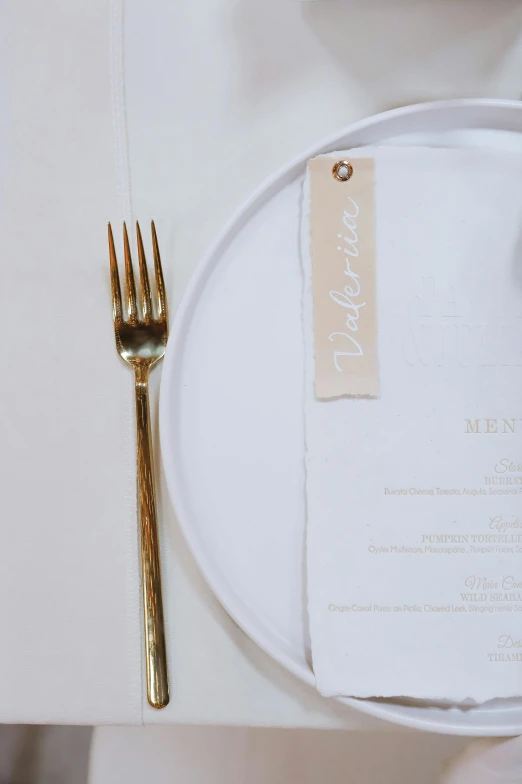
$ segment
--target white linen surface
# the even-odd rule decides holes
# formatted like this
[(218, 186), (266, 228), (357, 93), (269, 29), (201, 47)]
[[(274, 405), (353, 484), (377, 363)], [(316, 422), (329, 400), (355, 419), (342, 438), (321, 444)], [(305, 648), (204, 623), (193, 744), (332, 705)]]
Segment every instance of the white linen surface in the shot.
[[(11, 86), (5, 107), (0, 237), (3, 376), (0, 403), (2, 498), (2, 546), (0, 550), (0, 612), (4, 638), (0, 656), (0, 712), (11, 721), (94, 722), (137, 722), (141, 720), (141, 661), (139, 597), (131, 407), (131, 377), (116, 355), (112, 330), (106, 231), (108, 218), (120, 225), (113, 148), (113, 123), (109, 74), (109, 28), (106, 6), (94, 2), (88, 16), (61, 2), (50, 9), (31, 2), (30, 9), (12, 6), (9, 17)], [(48, 46), (54, 25), (63, 31), (57, 46)], [(21, 23), (23, 14), (30, 14), (31, 24)]]

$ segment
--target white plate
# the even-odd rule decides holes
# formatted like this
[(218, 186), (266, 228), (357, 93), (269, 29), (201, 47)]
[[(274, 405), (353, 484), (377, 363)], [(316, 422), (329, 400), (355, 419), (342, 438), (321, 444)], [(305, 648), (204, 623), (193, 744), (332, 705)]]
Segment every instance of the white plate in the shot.
[[(186, 539), (208, 583), (231, 616), (271, 656), (309, 684), (315, 683), (310, 661), (305, 603), (304, 540), (305, 532), (302, 387), (301, 280), (298, 243), (301, 187), (307, 159), (322, 152), (370, 144), (424, 144), (432, 146), (500, 146), (522, 151), (522, 102), (469, 100), (425, 104), (387, 112), (354, 125), (323, 141), (266, 182), (232, 219), (200, 265), (183, 299), (168, 345), (162, 376), (160, 423), (163, 459), (170, 494)], [(478, 735), (513, 735), (522, 733), (522, 700), (499, 700), (473, 707), (439, 706), (425, 702), (346, 699), (355, 708), (395, 722), (434, 731)]]

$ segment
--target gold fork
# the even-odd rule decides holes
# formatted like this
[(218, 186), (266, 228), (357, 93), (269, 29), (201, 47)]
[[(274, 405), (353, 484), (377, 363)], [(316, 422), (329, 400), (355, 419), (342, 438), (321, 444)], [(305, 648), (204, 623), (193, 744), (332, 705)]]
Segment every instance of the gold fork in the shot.
[(157, 317), (154, 316), (146, 260), (140, 228), (136, 225), (141, 291), (141, 314), (139, 311), (129, 241), (125, 222), (123, 227), (127, 313), (126, 319), (123, 309), (117, 261), (111, 225), (108, 229), (113, 315), (117, 350), (121, 357), (133, 367), (135, 375), (137, 434), (137, 470), (141, 543), (141, 558), (145, 635), (147, 694), (150, 706), (160, 709), (169, 703), (169, 692), (160, 569), (158, 533), (156, 513), (148, 389), (149, 370), (165, 353), (168, 331), (168, 322), (166, 296), (156, 231), (153, 220), (151, 226), (157, 296)]

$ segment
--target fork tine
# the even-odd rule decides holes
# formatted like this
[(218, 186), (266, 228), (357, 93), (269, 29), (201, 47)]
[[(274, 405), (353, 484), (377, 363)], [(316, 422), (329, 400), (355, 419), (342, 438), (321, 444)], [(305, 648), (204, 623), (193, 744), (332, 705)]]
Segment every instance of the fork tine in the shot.
[(128, 317), (130, 322), (136, 322), (138, 317), (136, 291), (128, 236), (126, 224), (124, 221), (124, 250), (125, 260), (126, 282), (126, 288), (128, 307)]
[(108, 237), (110, 261), (111, 291), (112, 295), (113, 317), (114, 321), (117, 322), (122, 320), (122, 305), (120, 284), (117, 261), (111, 224), (108, 222)]
[(151, 221), (151, 229), (153, 246), (154, 262), (158, 300), (158, 313), (159, 319), (167, 322), (168, 317), (165, 291), (165, 287), (163, 275), (160, 255), (158, 243), (154, 221)]
[(142, 296), (142, 304), (143, 318), (145, 322), (149, 321), (153, 316), (149, 279), (146, 261), (141, 232), (138, 220), (136, 224), (137, 241), (139, 261), (140, 276)]

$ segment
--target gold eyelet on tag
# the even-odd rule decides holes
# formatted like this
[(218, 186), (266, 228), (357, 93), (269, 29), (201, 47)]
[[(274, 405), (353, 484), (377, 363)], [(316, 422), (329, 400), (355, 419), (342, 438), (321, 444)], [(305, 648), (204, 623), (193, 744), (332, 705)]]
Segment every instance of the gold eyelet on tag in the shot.
[(348, 161), (344, 160), (340, 160), (335, 163), (332, 169), (333, 176), (337, 181), (344, 182), (350, 179), (353, 173), (353, 167)]

